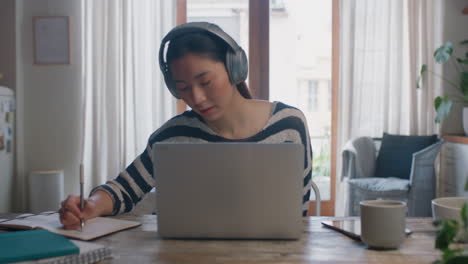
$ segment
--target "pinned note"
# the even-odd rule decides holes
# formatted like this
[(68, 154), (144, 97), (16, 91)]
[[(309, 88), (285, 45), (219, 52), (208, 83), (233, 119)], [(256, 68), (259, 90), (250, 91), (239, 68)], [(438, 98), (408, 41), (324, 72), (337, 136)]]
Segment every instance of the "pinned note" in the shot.
[(1, 111), (2, 112), (8, 112), (11, 110), (9, 109), (10, 107), (9, 101), (5, 100), (3, 102), (2, 100)]
[(11, 124), (13, 119), (13, 112), (6, 112), (5, 120), (6, 122)]
[(7, 146), (7, 142), (12, 140), (13, 138), (9, 130), (12, 130), (8, 128), (10, 127), (6, 127), (6, 126), (2, 129), (4, 130), (0, 132), (0, 136), (4, 137), (3, 138), (2, 140), (3, 142), (3, 146), (5, 147)]

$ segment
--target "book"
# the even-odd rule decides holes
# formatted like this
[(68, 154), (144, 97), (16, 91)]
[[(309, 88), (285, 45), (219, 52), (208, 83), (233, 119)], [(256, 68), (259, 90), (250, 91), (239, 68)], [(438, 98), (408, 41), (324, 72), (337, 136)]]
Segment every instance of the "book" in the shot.
[(78, 230), (65, 230), (60, 222), (58, 213), (54, 213), (50, 214), (42, 214), (32, 215), (0, 222), (0, 227), (18, 230), (45, 229), (51, 232), (71, 238), (85, 241), (90, 240), (120, 231), (141, 225), (139, 222), (123, 220), (106, 217), (97, 217), (86, 221), (85, 225), (82, 231)]
[(48, 258), (73, 254), (79, 254), (79, 247), (66, 238), (62, 236), (52, 233), (46, 230), (33, 230), (31, 231), (25, 231), (5, 233), (0, 234), (0, 263), (8, 263), (34, 259)]
[(81, 250), (79, 254), (68, 255), (60, 257), (55, 257), (17, 263), (15, 264), (91, 264), (112, 257), (112, 253), (111, 249), (105, 246), (96, 243), (86, 242), (75, 240), (69, 240), (73, 243)]

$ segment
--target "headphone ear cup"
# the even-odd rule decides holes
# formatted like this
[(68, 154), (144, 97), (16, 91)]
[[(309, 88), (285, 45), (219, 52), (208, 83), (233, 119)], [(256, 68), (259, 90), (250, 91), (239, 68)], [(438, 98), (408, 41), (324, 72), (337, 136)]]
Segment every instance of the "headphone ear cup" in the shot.
[(248, 71), (248, 63), (247, 58), (245, 53), (241, 48), (233, 52), (232, 50), (228, 49), (226, 56), (226, 68), (231, 84), (236, 85), (246, 80)]

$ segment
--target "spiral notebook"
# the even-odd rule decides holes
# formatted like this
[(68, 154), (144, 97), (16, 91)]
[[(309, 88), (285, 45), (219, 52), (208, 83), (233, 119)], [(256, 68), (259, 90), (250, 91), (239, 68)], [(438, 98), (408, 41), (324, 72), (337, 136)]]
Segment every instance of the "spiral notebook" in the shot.
[(27, 214), (19, 216), (14, 219), (0, 221), (0, 227), (1, 227), (19, 230), (45, 229), (51, 232), (65, 236), (73, 239), (86, 240), (84, 241), (90, 240), (113, 233), (141, 225), (139, 222), (123, 220), (107, 217), (97, 217), (87, 221), (82, 231), (78, 230), (65, 230), (60, 222), (58, 213), (52, 212), (46, 212), (39, 214)]
[(2, 233), (0, 235), (0, 263), (9, 263), (36, 259), (58, 257), (67, 255), (78, 254), (80, 252), (78, 247), (68, 239), (60, 235), (55, 234), (46, 230), (30, 230), (26, 231), (22, 231)]
[(93, 263), (111, 257), (111, 251), (108, 247), (99, 244), (72, 240), (45, 230), (33, 230), (12, 232), (0, 233), (0, 263), (16, 263), (27, 264), (40, 263), (44, 264), (55, 263)]
[(93, 243), (74, 240), (70, 240), (80, 249), (80, 254), (69, 255), (61, 257), (47, 258), (34, 261), (30, 261), (15, 263), (18, 264), (91, 264), (112, 257), (112, 253), (111, 249), (103, 245)]

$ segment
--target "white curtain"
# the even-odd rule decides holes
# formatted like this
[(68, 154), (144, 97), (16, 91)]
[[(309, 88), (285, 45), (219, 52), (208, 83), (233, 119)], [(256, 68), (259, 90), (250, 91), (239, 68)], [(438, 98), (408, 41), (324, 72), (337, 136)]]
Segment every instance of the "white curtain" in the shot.
[(434, 48), (442, 43), (441, 37), (442, 25), (441, 21), (442, 7), (441, 0), (340, 0), (340, 63), (338, 131), (337, 144), (337, 194), (335, 208), (336, 215), (343, 215), (346, 202), (346, 190), (345, 182), (341, 182), (341, 151), (344, 145), (349, 139), (360, 136), (381, 137), (384, 132), (406, 135), (424, 135), (437, 133), (437, 128), (434, 122), (433, 98), (442, 92), (440, 82), (432, 78), (424, 85), (424, 89), (417, 89), (416, 81), (421, 65), (425, 62), (432, 70), (436, 67), (433, 62), (432, 55)]
[(138, 155), (145, 149), (148, 138), (154, 130), (175, 114), (175, 100), (166, 88), (158, 64), (158, 52), (161, 39), (175, 24), (176, 5), (175, 1), (140, 0), (136, 1), (116, 0), (83, 0), (83, 8), (84, 86), (84, 126), (83, 153), (82, 157), (85, 170), (85, 189), (88, 193), (91, 188), (116, 176)]

